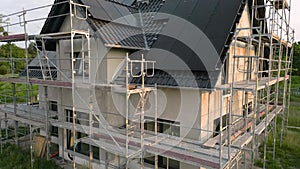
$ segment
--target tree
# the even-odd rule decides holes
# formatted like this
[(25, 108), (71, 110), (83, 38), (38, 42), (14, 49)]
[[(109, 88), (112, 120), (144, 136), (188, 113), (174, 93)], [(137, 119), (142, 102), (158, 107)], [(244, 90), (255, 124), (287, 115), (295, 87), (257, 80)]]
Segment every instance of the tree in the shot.
[[(5, 44), (0, 46), (0, 56), (1, 58), (5, 58), (9, 59), (11, 54), (12, 58), (18, 58), (18, 60), (15, 60), (14, 65), (14, 72), (17, 73), (24, 69), (25, 67), (25, 60), (20, 59), (23, 58), (25, 58), (25, 50), (19, 47), (14, 44)], [(2, 62), (1, 61), (0, 66), (4, 65), (10, 70), (7, 72), (10, 72), (11, 68), (11, 63), (9, 62)], [(10, 55), (10, 51), (12, 52)]]
[(30, 60), (34, 59), (37, 55), (37, 51), (35, 46), (33, 42), (29, 42), (31, 43), (29, 44), (27, 50), (28, 48), (28, 56)]
[(294, 44), (294, 52), (293, 67), (293, 74), (299, 76), (300, 76), (300, 42), (298, 42)]
[(3, 19), (3, 15), (1, 13), (0, 15), (0, 36), (7, 36), (8, 35), (8, 31), (7, 33), (2, 25), (4, 24), (2, 23), (5, 23), (7, 20), (4, 22), (3, 21), (2, 17)]
[[(12, 58), (18, 58), (13, 61), (14, 73), (18, 73), (24, 69), (26, 68), (25, 61), (25, 49), (21, 48), (14, 44), (7, 43), (0, 46), (0, 58), (5, 58), (8, 60), (5, 62), (0, 62), (0, 74), (12, 73), (11, 72), (11, 70), (12, 64), (9, 59), (10, 59), (10, 56), (12, 56)], [(5, 31), (3, 24), (4, 23), (7, 23), (8, 19), (7, 19), (3, 22), (3, 15), (0, 14), (0, 36), (7, 36), (8, 34), (9, 33)], [(28, 47), (28, 56), (30, 60), (36, 57), (37, 56), (36, 51), (32, 43), (30, 43)], [(24, 60), (22, 59), (23, 57), (24, 59)]]

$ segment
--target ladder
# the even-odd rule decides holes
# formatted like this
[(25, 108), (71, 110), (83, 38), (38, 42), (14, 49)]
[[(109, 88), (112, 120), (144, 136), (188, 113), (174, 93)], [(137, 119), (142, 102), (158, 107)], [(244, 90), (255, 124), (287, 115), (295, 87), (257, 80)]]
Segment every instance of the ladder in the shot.
[(34, 45), (37, 51), (38, 56), (39, 64), (42, 74), (43, 80), (52, 80), (55, 78), (53, 78), (51, 69), (50, 62), (47, 51), (46, 52), (45, 42), (43, 38), (41, 38), (35, 37)]

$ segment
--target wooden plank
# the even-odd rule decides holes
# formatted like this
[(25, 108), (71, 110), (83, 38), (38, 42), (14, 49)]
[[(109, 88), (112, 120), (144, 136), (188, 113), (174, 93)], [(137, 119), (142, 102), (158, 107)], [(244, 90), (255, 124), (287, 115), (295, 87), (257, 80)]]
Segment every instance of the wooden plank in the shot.
[(36, 135), (34, 138), (34, 143), (35, 141), (34, 148), (34, 152), (35, 156), (39, 157), (43, 157), (43, 155), (45, 151), (45, 138), (44, 136)]
[(239, 136), (235, 141), (232, 142), (232, 146), (235, 147), (239, 148), (240, 149), (244, 148), (244, 147), (250, 143), (252, 139), (252, 137), (251, 133), (247, 133), (243, 134), (240, 138)]
[(21, 41), (25, 40), (25, 34), (16, 34), (14, 35), (0, 36), (0, 42), (4, 42), (17, 41)]
[(285, 40), (281, 39), (278, 35), (273, 33), (272, 36), (273, 39), (279, 43), (280, 43), (285, 46), (288, 46), (290, 49), (293, 45), (293, 44), (289, 42), (288, 42)]
[[(169, 145), (171, 140), (166, 141), (167, 137), (160, 135), (159, 136), (158, 140), (164, 140), (158, 143), (154, 144), (153, 145), (153, 141), (145, 140), (145, 150), (150, 153), (155, 154), (160, 154), (160, 153), (169, 158), (184, 162), (188, 162), (197, 166), (206, 166), (210, 168), (219, 168), (219, 157), (216, 157), (219, 151), (216, 149), (207, 149), (200, 146), (201, 144), (196, 145), (191, 143), (187, 143), (180, 141), (175, 145)], [(102, 139), (101, 141), (107, 140), (109, 145), (100, 145), (103, 146), (107, 146), (107, 148), (111, 148), (113, 146), (117, 146), (112, 142), (112, 138), (106, 133), (102, 130), (97, 129), (98, 132), (93, 134), (92, 137), (96, 139)], [(124, 147), (126, 140), (126, 136), (119, 133), (115, 133), (109, 130), (111, 134), (118, 144)], [(54, 121), (50, 123), (54, 126), (68, 129), (72, 130), (74, 128), (67, 122), (62, 122)], [(139, 149), (140, 147), (140, 140), (137, 138), (131, 138), (128, 144), (129, 144), (130, 148)], [(88, 133), (90, 127), (76, 124), (76, 130), (84, 133)], [(232, 156), (235, 156), (238, 150), (233, 148), (232, 151)], [(223, 161), (224, 165), (226, 162), (226, 158)], [(226, 147), (224, 145), (224, 151), (226, 151)], [(193, 150), (190, 148), (193, 147)]]
[[(278, 80), (277, 77), (272, 77), (270, 81), (268, 81), (268, 77), (263, 78), (259, 79), (258, 86), (258, 90), (264, 89), (267, 85), (271, 85), (270, 86), (285, 80), (289, 79), (289, 76), (285, 76), (287, 77), (280, 77)], [(250, 81), (243, 81), (235, 82), (233, 88), (234, 86), (234, 90), (246, 90), (251, 91), (255, 90), (256, 85), (256, 81), (252, 80)], [(230, 85), (229, 84), (226, 84), (222, 85), (216, 86), (217, 89), (230, 89)]]
[[(261, 123), (256, 126), (255, 134), (258, 135), (259, 135), (265, 130), (265, 126), (269, 126), (269, 125), (274, 118), (282, 109), (282, 107), (278, 107), (275, 109), (267, 115), (268, 116), (264, 118), (261, 122)], [(265, 124), (266, 122), (267, 124), (267, 125)]]
[[(59, 81), (55, 80), (51, 81), (51, 80), (33, 79), (31, 79), (30, 78), (29, 83), (40, 85), (45, 85), (55, 87), (64, 87), (68, 88), (72, 87), (72, 83), (70, 82)], [(24, 78), (0, 78), (0, 82), (4, 82), (17, 83), (21, 83), (26, 84), (27, 82), (28, 81)]]

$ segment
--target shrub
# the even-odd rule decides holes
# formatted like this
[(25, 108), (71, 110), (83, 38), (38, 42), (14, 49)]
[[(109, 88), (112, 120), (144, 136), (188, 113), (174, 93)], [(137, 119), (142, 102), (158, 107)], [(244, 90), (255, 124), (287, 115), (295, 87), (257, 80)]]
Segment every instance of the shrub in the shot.
[(1, 65), (0, 68), (0, 73), (1, 75), (5, 75), (5, 74), (9, 73), (9, 67), (8, 67), (5, 65)]
[[(3, 147), (3, 151), (4, 152), (0, 153), (0, 168), (3, 169), (30, 169), (30, 150), (26, 149), (26, 150), (19, 147), (15, 145), (9, 144), (5, 144)], [(61, 167), (57, 166), (54, 161), (47, 161), (46, 159), (36, 158), (35, 159), (33, 169), (61, 169)]]

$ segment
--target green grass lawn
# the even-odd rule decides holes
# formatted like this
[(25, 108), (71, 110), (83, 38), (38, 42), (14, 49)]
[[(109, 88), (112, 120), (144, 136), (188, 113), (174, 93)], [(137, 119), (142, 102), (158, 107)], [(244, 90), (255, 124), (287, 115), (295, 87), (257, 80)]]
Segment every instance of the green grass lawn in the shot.
[[(0, 104), (8, 103), (12, 103), (13, 102), (12, 91), (12, 84), (10, 83), (4, 82), (0, 82)], [(26, 102), (27, 92), (27, 88), (28, 88), (26, 84), (16, 84), (16, 91), (17, 103), (22, 103)], [(36, 85), (32, 85), (30, 91), (30, 95), (33, 96), (37, 96), (38, 92), (38, 86)]]
[[(281, 147), (278, 139), (276, 142), (276, 159), (274, 160), (272, 159), (272, 155), (269, 151), (267, 157), (268, 161), (266, 167), (266, 168), (279, 169), (300, 169), (300, 130), (294, 129), (289, 129), (284, 132), (284, 137)], [(292, 106), (290, 107), (289, 126), (300, 126), (300, 104), (294, 105), (295, 102), (292, 102)], [(273, 150), (273, 133), (270, 133), (267, 144), (268, 150)], [(280, 132), (278, 128), (277, 131), (277, 138), (280, 138)], [(278, 118), (278, 125), (281, 125), (281, 120), (282, 119)], [(300, 96), (297, 96), (298, 99), (300, 99)]]
[[(285, 130), (283, 141), (280, 147), (279, 139), (280, 137), (281, 118), (279, 116), (277, 123), (277, 131), (276, 152), (276, 158), (277, 159), (273, 160), (272, 155), (272, 151), (268, 151), (273, 149), (273, 133), (271, 132), (268, 137), (267, 148), (268, 152), (267, 153), (267, 158), (266, 169), (300, 169), (300, 130), (296, 129), (291, 129)], [(291, 101), (289, 117), (289, 121), (288, 125), (291, 126), (300, 127), (300, 95), (291, 95)], [(292, 79), (292, 89), (300, 89), (300, 77), (295, 75)], [(257, 166), (262, 167), (262, 159), (257, 161)], [(260, 148), (261, 155), (261, 159), (263, 158), (263, 145)]]
[(292, 84), (291, 88), (296, 88), (300, 89), (300, 76), (293, 76), (292, 79)]

